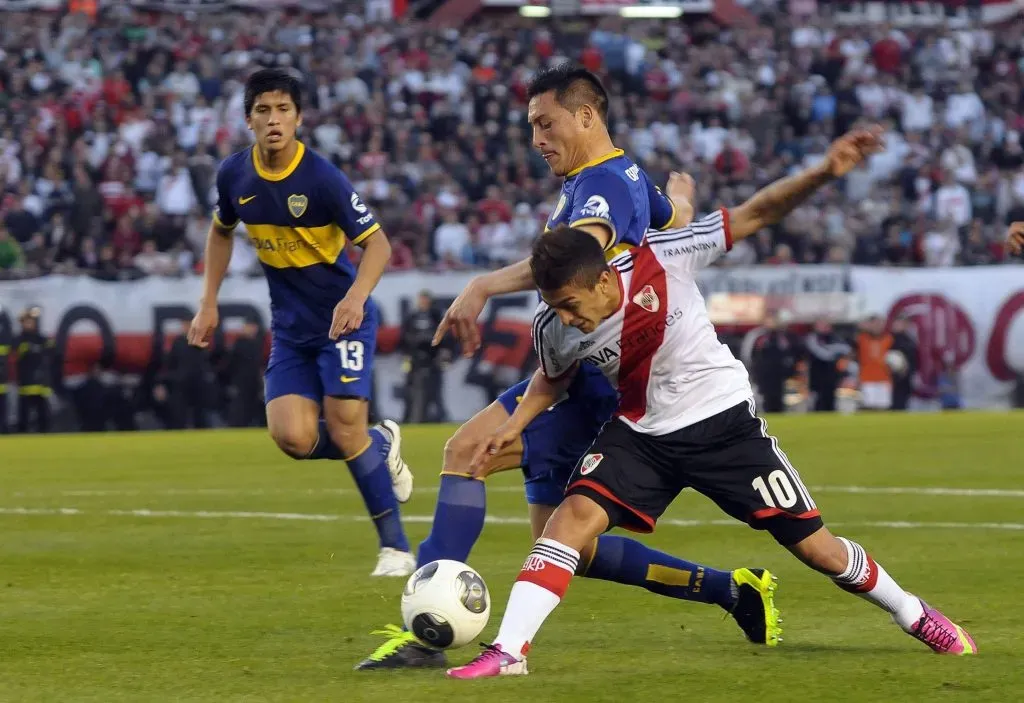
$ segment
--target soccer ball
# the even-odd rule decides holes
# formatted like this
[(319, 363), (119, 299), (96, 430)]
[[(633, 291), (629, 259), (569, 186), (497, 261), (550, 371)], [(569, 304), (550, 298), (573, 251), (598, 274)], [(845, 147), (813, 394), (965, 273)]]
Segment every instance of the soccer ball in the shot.
[(452, 560), (439, 560), (424, 565), (412, 574), (405, 587), (401, 602), (403, 620), (407, 629), (423, 642), (440, 649), (462, 647), (478, 637), (488, 622), (490, 611), (490, 599), (489, 592), (480, 574), (466, 564)]

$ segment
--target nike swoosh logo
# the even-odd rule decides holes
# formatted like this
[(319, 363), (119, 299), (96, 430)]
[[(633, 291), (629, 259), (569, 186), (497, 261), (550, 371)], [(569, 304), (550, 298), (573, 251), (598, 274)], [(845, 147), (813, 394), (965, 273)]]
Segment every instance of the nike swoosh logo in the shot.
[(253, 196), (244, 197), (240, 197), (238, 201), (240, 205), (244, 205), (251, 201), (256, 197), (258, 196), (255, 195), (251, 195)]
[(360, 377), (341, 376), (340, 378), (341, 382), (346, 383), (350, 383), (359, 380)]

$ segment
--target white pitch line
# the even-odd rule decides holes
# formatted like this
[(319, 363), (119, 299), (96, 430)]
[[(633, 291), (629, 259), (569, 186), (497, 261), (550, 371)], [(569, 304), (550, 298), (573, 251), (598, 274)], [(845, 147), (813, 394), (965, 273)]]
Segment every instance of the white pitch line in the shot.
[[(0, 507), (0, 515), (29, 516), (105, 516), (151, 518), (243, 519), (325, 522), (365, 522), (368, 518), (364, 515), (347, 515), (283, 512), (154, 510), (146, 509), (85, 510), (77, 508), (46, 508)], [(1017, 531), (1024, 531), (1024, 523), (990, 522), (959, 522), (866, 521), (829, 523), (834, 527), (882, 528), (891, 529), (971, 529)], [(743, 527), (743, 523), (732, 520), (695, 520), (666, 519), (659, 521), (659, 526), (693, 527), (720, 526)], [(485, 518), (488, 524), (511, 525), (529, 525), (529, 520), (524, 517), (489, 516)], [(427, 515), (402, 515), (403, 521), (413, 523), (431, 523), (434, 517)]]
[[(98, 489), (64, 490), (52, 492), (20, 491), (0, 495), (18, 498), (33, 497), (105, 497), (194, 496), (255, 496), (300, 495), (318, 496), (331, 495), (355, 495), (359, 492), (354, 488), (289, 489), (285, 488), (246, 489), (242, 488), (181, 488), (155, 489)], [(938, 496), (970, 497), (1024, 498), (1024, 489), (924, 487), (845, 486), (816, 485), (809, 488), (815, 493)], [(488, 486), (488, 493), (522, 493), (523, 486)]]

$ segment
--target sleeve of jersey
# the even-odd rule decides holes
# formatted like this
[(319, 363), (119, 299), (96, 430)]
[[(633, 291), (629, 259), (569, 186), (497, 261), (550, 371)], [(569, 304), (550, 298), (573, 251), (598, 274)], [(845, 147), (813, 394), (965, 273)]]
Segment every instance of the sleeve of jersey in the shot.
[(651, 228), (657, 230), (663, 230), (667, 229), (675, 218), (676, 212), (675, 206), (669, 198), (663, 193), (659, 187), (655, 186), (645, 174), (645, 181), (647, 186), (649, 202)]
[(346, 176), (339, 170), (331, 168), (324, 179), (325, 195), (334, 220), (353, 244), (361, 244), (371, 235), (381, 228), (374, 215), (367, 205), (363, 202)]
[(666, 269), (691, 272), (706, 267), (732, 248), (732, 240), (729, 228), (728, 210), (722, 208), (684, 228), (671, 229), (663, 232), (648, 235), (647, 241), (653, 246)]
[(231, 230), (238, 225), (239, 217), (232, 201), (230, 190), (227, 186), (231, 179), (230, 174), (226, 173), (227, 162), (218, 169), (216, 179), (217, 201), (212, 215), (214, 223), (219, 227), (225, 230)]
[(627, 184), (620, 178), (606, 171), (601, 171), (584, 177), (578, 184), (573, 195), (572, 209), (569, 219), (569, 225), (573, 227), (598, 224), (610, 228), (611, 234), (606, 250), (616, 245), (627, 231), (634, 212), (634, 206)]
[(535, 315), (533, 326), (533, 338), (534, 348), (539, 361), (540, 370), (549, 381), (557, 382), (576, 367), (576, 360), (565, 356), (561, 350), (561, 326), (554, 310), (546, 306), (542, 306)]

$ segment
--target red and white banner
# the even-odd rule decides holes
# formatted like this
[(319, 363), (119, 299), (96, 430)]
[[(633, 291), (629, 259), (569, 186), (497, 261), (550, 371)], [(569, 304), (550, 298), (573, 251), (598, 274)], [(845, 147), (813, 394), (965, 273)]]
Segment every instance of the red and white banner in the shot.
[(946, 26), (959, 29), (976, 25), (979, 21), (983, 24), (999, 24), (1013, 20), (1024, 12), (1024, 0), (869, 0), (837, 3), (819, 2), (818, 9), (824, 11), (835, 7), (834, 16), (837, 22), (844, 25), (887, 24), (902, 27), (933, 27)]
[[(918, 392), (926, 398), (932, 390), (939, 365), (949, 357), (960, 370), (965, 404), (969, 407), (1008, 407), (1017, 375), (1024, 372), (1024, 266), (927, 269), (848, 268), (828, 266), (795, 266), (708, 270), (701, 273), (701, 286), (709, 300), (717, 293), (739, 293), (751, 297), (768, 296), (768, 300), (801, 298), (843, 303), (844, 309), (855, 303), (858, 313), (909, 318), (920, 345)], [(152, 278), (133, 282), (107, 283), (84, 277), (57, 277), (0, 283), (0, 343), (12, 333), (19, 312), (30, 305), (41, 305), (43, 332), (54, 337), (68, 375), (81, 373), (103, 358), (122, 371), (139, 373), (158, 358), (192, 317), (201, 289), (201, 280)], [(490, 400), (493, 393), (525, 376), (534, 366), (529, 324), (537, 301), (536, 294), (527, 293), (500, 298), (490, 303), (482, 318), (483, 348), (475, 359), (457, 361), (447, 370), (444, 387), (449, 411), (455, 421), (466, 419)], [(442, 309), (464, 288), (472, 274), (412, 272), (386, 275), (374, 296), (381, 311), (382, 327), (378, 340), (377, 389), (383, 412), (401, 412), (396, 390), (402, 385), (401, 360), (395, 353), (400, 321), (421, 290), (429, 290)], [(214, 346), (224, 345), (244, 320), (253, 320), (265, 328), (269, 322), (269, 298), (264, 280), (228, 278), (220, 295), (222, 327)], [(759, 321), (743, 319), (736, 328), (752, 327)]]

